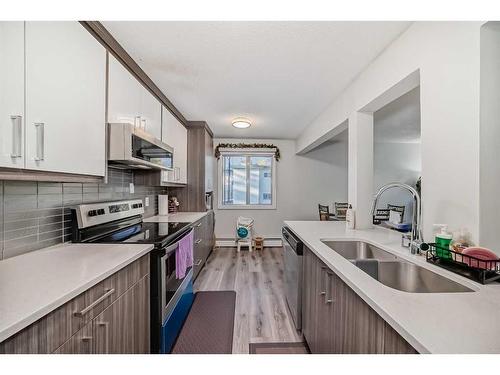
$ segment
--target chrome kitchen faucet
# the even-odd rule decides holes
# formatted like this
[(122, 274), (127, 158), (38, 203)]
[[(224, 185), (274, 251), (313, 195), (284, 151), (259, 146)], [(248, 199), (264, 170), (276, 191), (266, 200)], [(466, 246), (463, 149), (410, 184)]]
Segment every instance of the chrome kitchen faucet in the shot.
[(428, 245), (423, 242), (423, 237), (421, 227), (421, 202), (419, 193), (412, 187), (406, 184), (396, 182), (390, 183), (381, 187), (375, 195), (374, 198), (371, 210), (372, 218), (375, 213), (376, 207), (380, 196), (387, 190), (393, 188), (402, 188), (412, 193), (413, 199), (412, 227), (411, 234), (402, 234), (402, 246), (409, 247), (411, 253), (416, 254), (420, 253), (420, 250), (427, 250)]

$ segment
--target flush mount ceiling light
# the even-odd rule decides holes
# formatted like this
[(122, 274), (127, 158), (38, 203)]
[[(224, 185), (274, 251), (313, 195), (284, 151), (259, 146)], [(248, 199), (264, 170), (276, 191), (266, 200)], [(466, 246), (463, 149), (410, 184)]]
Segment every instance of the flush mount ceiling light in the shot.
[(232, 126), (239, 129), (243, 129), (247, 128), (251, 126), (251, 121), (245, 118), (237, 118), (232, 121)]

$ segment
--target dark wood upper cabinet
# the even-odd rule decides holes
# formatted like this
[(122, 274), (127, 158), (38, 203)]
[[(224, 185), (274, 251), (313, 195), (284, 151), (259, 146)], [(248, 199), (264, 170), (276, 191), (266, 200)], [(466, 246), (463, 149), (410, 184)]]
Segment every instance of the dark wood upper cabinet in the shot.
[(187, 148), (188, 160), (187, 167), (188, 171), (187, 186), (187, 204), (184, 210), (194, 212), (206, 211), (205, 197), (205, 193), (213, 191), (214, 187), (215, 171), (215, 160), (213, 146), (213, 137), (207, 123), (202, 121), (187, 122), (188, 136)]

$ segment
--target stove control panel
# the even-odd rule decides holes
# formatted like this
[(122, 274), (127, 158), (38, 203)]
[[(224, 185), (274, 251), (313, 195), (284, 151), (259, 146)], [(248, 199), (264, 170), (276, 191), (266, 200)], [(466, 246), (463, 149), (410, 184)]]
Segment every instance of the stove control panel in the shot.
[(135, 200), (87, 204), (80, 205), (76, 207), (76, 213), (78, 225), (80, 229), (113, 221), (142, 214), (144, 213), (143, 203), (141, 199)]

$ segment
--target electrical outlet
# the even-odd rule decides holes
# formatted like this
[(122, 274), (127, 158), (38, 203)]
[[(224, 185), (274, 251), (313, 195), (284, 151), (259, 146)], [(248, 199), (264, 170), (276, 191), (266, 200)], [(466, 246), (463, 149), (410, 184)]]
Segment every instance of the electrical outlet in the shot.
[(145, 197), (145, 206), (148, 207), (149, 207), (149, 206), (150, 201), (149, 203), (149, 197)]
[(134, 184), (135, 183), (130, 183), (129, 186), (129, 190), (130, 194), (134, 194), (135, 189)]

